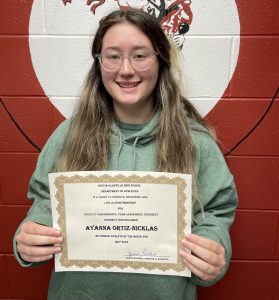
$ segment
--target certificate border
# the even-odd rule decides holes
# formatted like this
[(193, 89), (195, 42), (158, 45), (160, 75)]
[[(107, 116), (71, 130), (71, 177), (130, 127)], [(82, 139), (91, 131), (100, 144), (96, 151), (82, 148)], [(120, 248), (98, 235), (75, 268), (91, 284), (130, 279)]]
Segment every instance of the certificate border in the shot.
[[(75, 175), (70, 177), (63, 175), (56, 177), (54, 184), (57, 189), (55, 196), (57, 200), (58, 223), (63, 237), (62, 250), (60, 261), (61, 265), (66, 268), (74, 266), (81, 268), (88, 266), (94, 268), (103, 267), (109, 269), (115, 267), (122, 269), (129, 268), (136, 270), (143, 268), (150, 271), (156, 269), (163, 271), (172, 270), (179, 272), (184, 271), (186, 268), (179, 253), (183, 249), (181, 243), (181, 242), (185, 235), (184, 230), (186, 226), (185, 218), (186, 212), (185, 203), (187, 199), (184, 191), (187, 185), (184, 179), (180, 177), (170, 178), (166, 176), (154, 177), (150, 175), (141, 177), (135, 174), (127, 176), (120, 174), (113, 176), (107, 174), (99, 176), (91, 175), (85, 176)], [(177, 263), (169, 263), (125, 261), (95, 260), (73, 260), (68, 258), (68, 254), (66, 230), (66, 218), (64, 192), (64, 183), (136, 183), (169, 184), (177, 185)]]

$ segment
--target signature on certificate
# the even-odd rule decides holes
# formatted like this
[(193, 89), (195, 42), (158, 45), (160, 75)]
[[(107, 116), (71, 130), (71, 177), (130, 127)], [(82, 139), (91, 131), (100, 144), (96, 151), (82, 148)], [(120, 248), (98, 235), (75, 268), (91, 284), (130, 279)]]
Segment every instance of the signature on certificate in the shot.
[(157, 256), (157, 253), (146, 249), (142, 249), (144, 250), (136, 252), (132, 252), (128, 251), (130, 252), (126, 255), (129, 257), (136, 256), (141, 256), (152, 257)]

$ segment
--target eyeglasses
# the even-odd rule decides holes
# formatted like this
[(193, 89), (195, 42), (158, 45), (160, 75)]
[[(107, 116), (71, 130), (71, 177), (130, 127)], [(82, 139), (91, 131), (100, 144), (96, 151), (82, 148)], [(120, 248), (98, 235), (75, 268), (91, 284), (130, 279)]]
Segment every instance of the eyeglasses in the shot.
[(134, 70), (137, 70), (142, 71), (147, 70), (152, 66), (154, 59), (155, 56), (159, 55), (159, 53), (148, 49), (141, 49), (143, 50), (138, 50), (134, 51), (130, 54), (127, 54), (121, 53), (115, 50), (106, 50), (101, 53), (95, 55), (94, 57), (99, 59), (100, 62), (104, 69), (108, 71), (118, 71), (121, 67), (126, 56), (128, 57), (130, 63)]

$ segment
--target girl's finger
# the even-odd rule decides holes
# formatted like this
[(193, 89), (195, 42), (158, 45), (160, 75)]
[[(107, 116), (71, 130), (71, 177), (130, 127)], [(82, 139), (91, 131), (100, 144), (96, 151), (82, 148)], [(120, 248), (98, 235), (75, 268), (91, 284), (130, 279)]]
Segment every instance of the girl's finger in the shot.
[(200, 236), (195, 234), (188, 234), (185, 236), (185, 240), (197, 245), (210, 251), (217, 254), (221, 254), (221, 255), (225, 253), (224, 247), (220, 244), (215, 241)]
[(185, 261), (192, 265), (195, 269), (199, 270), (201, 273), (209, 275), (214, 275), (215, 277), (220, 274), (221, 270), (221, 267), (217, 267), (212, 265), (197, 257), (189, 253), (182, 251), (181, 254)]
[(203, 272), (190, 263), (186, 260), (184, 260), (184, 263), (187, 268), (198, 277), (203, 280), (205, 281), (209, 281), (215, 279), (216, 277), (216, 275), (210, 275)]
[(187, 240), (183, 240), (182, 243), (185, 247), (198, 257), (202, 259), (204, 261), (212, 265), (217, 266), (223, 265), (225, 262), (224, 256), (215, 253), (209, 250), (191, 242)]

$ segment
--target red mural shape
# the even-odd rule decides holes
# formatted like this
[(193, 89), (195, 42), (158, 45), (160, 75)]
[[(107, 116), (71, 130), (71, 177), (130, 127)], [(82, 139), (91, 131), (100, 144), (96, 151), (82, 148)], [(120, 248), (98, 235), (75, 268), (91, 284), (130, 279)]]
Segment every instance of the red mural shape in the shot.
[(193, 15), (190, 7), (191, 1), (187, 0), (183, 1), (176, 1), (171, 4), (168, 8), (168, 12), (164, 18), (160, 22), (165, 32), (169, 35), (180, 34), (184, 34), (188, 32), (191, 22), (192, 24)]
[[(247, 30), (244, 26), (249, 24), (244, 20), (250, 19), (252, 23), (256, 15), (247, 15), (244, 0), (238, 0), (237, 3), (240, 19), (241, 31), (240, 52), (236, 69), (229, 85), (225, 91), (221, 100), (209, 113), (206, 117), (215, 126), (224, 153), (229, 153), (254, 127), (257, 122), (265, 113), (276, 92), (278, 83), (278, 62), (277, 48), (278, 40), (274, 38), (245, 37), (246, 32), (251, 30), (250, 26)], [(1, 95), (18, 95), (27, 96), (34, 95), (45, 96), (40, 84), (33, 69), (28, 42), (28, 23), (32, 7), (32, 1), (27, 1), (20, 7), (21, 17), (25, 22), (21, 32), (22, 36), (15, 38), (2, 37), (3, 42), (0, 51), (0, 61), (1, 67), (0, 74), (3, 79), (0, 83), (0, 91)], [(170, 6), (169, 14), (160, 20), (167, 30), (167, 20), (177, 20), (171, 30), (174, 32), (179, 29), (178, 20), (182, 10), (181, 7), (187, 12), (188, 17), (187, 24), (191, 24), (192, 14), (189, 1), (175, 1), (179, 3)], [(260, 100), (262, 104), (256, 106), (257, 114), (250, 113), (249, 106), (253, 105), (247, 104), (248, 97), (250, 101)], [(52, 118), (62, 120), (63, 118), (56, 109), (52, 106)], [(241, 97), (245, 97), (245, 108), (240, 111), (239, 106)], [(260, 11), (260, 2), (254, 4), (255, 12), (257, 7)], [(33, 142), (36, 144), (42, 144), (35, 136)], [(19, 125), (25, 120), (15, 118)], [(27, 136), (31, 136), (28, 128), (25, 132)], [(64, 4), (71, 3), (71, 1), (64, 0)], [(19, 103), (23, 111), (27, 109)], [(227, 127), (229, 123), (230, 131), (228, 132)], [(93, 2), (87, 1), (88, 6)], [(19, 8), (15, 7), (15, 14)], [(253, 30), (257, 33), (257, 27)], [(8, 18), (4, 15), (4, 20)], [(243, 122), (238, 122), (241, 120), (246, 120)], [(5, 113), (2, 106), (1, 110)], [(13, 18), (13, 14), (9, 17)]]

